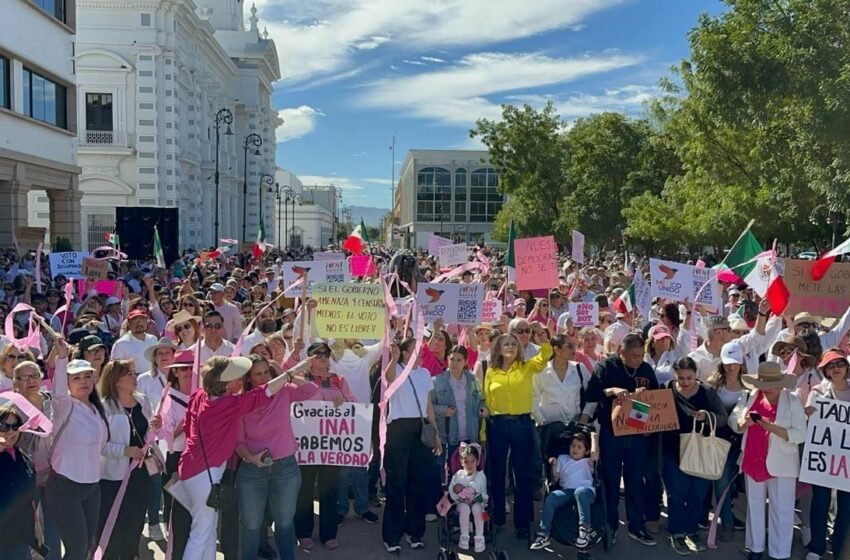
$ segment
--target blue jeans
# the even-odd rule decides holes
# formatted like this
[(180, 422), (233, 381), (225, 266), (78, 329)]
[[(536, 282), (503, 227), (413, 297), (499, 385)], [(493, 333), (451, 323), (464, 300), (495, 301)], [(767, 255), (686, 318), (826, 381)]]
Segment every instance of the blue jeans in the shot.
[[(726, 489), (732, 482), (739, 470), (737, 461), (740, 451), (740, 446), (733, 445), (728, 454), (725, 466), (720, 479), (714, 482), (714, 494), (715, 500), (719, 501), (721, 496)], [(731, 526), (733, 522), (733, 499), (735, 492), (735, 488), (729, 488), (720, 510), (720, 519), (723, 525)]]
[(152, 525), (161, 523), (162, 495), (163, 489), (162, 474), (158, 474), (150, 477), (149, 499), (147, 511), (148, 524)]
[(694, 534), (698, 531), (698, 524), (704, 512), (703, 507), (710, 485), (710, 481), (683, 473), (680, 469), (678, 457), (663, 456), (663, 477), (667, 493), (668, 517), (668, 532), (673, 536), (682, 536)]
[(354, 497), (354, 511), (356, 515), (361, 516), (368, 511), (369, 501), (368, 491), (369, 475), (368, 468), (360, 467), (341, 467), (339, 470), (338, 505), (337, 514), (344, 516), (347, 514), (350, 508), (349, 497), (349, 487), (351, 487)]
[[(812, 485), (812, 500), (810, 521), (811, 525), (812, 540), (808, 546), (808, 551), (823, 556), (826, 551), (827, 523), (832, 495), (832, 489)], [(843, 559), (850, 556), (850, 540), (847, 539), (850, 532), (850, 492), (836, 491), (837, 499), (837, 511), (832, 538), (833, 557), (837, 559)]]
[(242, 560), (252, 560), (256, 558), (264, 523), (267, 501), (275, 527), (275, 540), (281, 560), (295, 560), (295, 535), (293, 523), (297, 498), (301, 484), (301, 473), (294, 456), (290, 456), (274, 461), (273, 466), (260, 468), (247, 463), (242, 463), (236, 474), (236, 488), (241, 521), (240, 536), (241, 556)]
[(574, 489), (559, 489), (552, 492), (545, 498), (541, 521), (537, 533), (548, 537), (550, 533), (553, 520), (558, 509), (569, 504), (573, 499), (577, 503), (579, 518), (579, 525), (589, 527), (591, 522), (591, 506), (595, 498), (595, 490), (590, 487), (581, 487)]
[(603, 481), (607, 490), (605, 494), (608, 526), (615, 531), (619, 528), (619, 497), (620, 479), (624, 478), (626, 510), (629, 531), (645, 531), (645, 479), (647, 455), (649, 444), (646, 436), (638, 435), (615, 437), (610, 428), (602, 428), (600, 437), (601, 469)]

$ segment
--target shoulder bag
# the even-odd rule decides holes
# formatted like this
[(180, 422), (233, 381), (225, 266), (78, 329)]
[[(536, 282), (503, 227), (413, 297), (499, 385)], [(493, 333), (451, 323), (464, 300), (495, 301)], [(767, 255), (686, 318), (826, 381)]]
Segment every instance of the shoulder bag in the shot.
[(697, 420), (693, 421), (693, 430), (689, 433), (680, 434), (680, 469), (683, 473), (703, 479), (715, 481), (720, 479), (725, 468), (727, 456), (731, 447), (731, 443), (723, 439), (716, 437), (716, 418), (714, 414), (707, 412), (710, 433), (707, 437), (697, 430)]
[(206, 502), (207, 506), (218, 511), (227, 511), (235, 504), (235, 490), (234, 486), (220, 483), (213, 483), (210, 467), (205, 449), (200, 422), (198, 420), (198, 435), (206, 470), (211, 487), (209, 495)]
[(412, 388), (419, 412), (419, 416), (421, 423), (420, 442), (429, 449), (435, 449), (437, 446), (437, 441), (438, 435), (436, 427), (430, 424), (425, 422), (422, 412), (421, 406), (415, 386), (410, 376), (408, 376), (408, 382), (410, 382)]

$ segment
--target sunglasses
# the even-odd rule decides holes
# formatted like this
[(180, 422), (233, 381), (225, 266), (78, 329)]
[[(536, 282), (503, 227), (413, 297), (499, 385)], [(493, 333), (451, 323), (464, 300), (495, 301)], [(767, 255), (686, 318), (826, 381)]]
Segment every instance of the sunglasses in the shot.
[(23, 424), (19, 422), (11, 423), (0, 422), (0, 433), (5, 433), (11, 431), (17, 431)]
[(175, 327), (175, 332), (180, 332), (184, 330), (189, 330), (193, 328), (193, 327), (190, 323), (186, 323)]
[(549, 304), (547, 303), (542, 303), (544, 304), (540, 304), (541, 309), (542, 308), (545, 307), (549, 307)]
[(528, 328), (518, 328), (513, 330), (513, 333), (518, 334), (530, 334), (532, 329)]
[(193, 303), (189, 302), (185, 302), (181, 304), (181, 307), (187, 308), (194, 308), (195, 306)]
[(16, 354), (7, 354), (6, 359), (17, 361), (20, 361), (28, 359), (29, 357), (28, 355)]
[(816, 324), (809, 322), (801, 322), (796, 325), (797, 327), (805, 329), (808, 328), (814, 328)]
[(216, 324), (204, 324), (205, 329), (215, 329), (215, 330), (223, 328), (223, 324), (218, 323)]
[(844, 369), (848, 368), (848, 362), (845, 360), (836, 360), (825, 365), (823, 370), (838, 369)]

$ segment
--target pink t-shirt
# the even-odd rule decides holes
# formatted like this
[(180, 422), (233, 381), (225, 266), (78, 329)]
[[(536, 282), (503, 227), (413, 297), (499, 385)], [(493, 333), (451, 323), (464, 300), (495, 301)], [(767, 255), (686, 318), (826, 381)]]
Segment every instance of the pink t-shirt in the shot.
[[(743, 451), (742, 471), (757, 482), (763, 482), (773, 477), (767, 470), (767, 459), (770, 433), (757, 423), (747, 429), (746, 445)], [(760, 392), (749, 412), (760, 414), (765, 421), (774, 422), (776, 417), (776, 410)]]
[(306, 383), (300, 386), (288, 384), (273, 397), (268, 405), (252, 412), (239, 420), (236, 440), (237, 446), (245, 445), (250, 453), (255, 454), (265, 449), (269, 449), (269, 454), (274, 460), (278, 460), (293, 455), (297, 449), (297, 443), (292, 431), (291, 416), (291, 403), (311, 399), (316, 395), (318, 388), (314, 383)]

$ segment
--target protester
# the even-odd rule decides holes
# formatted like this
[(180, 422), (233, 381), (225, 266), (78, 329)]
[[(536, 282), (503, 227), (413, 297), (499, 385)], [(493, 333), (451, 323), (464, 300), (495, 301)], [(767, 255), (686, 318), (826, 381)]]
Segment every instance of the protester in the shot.
[(129, 332), (117, 340), (112, 348), (111, 355), (111, 359), (115, 360), (128, 359), (133, 360), (135, 366), (143, 370), (149, 361), (145, 358), (145, 351), (150, 347), (157, 343), (157, 338), (147, 333), (149, 319), (147, 314), (143, 311), (139, 310), (134, 310), (128, 316)]
[[(223, 319), (224, 338), (234, 343), (243, 329), (243, 323), (239, 307), (230, 302), (226, 301), (224, 295), (224, 286), (219, 283), (215, 283), (210, 286), (210, 297), (212, 301), (213, 309), (218, 312)], [(199, 311), (197, 308), (192, 315), (200, 315)]]
[(210, 358), (214, 356), (225, 357), (229, 357), (235, 352), (235, 346), (231, 342), (224, 338), (224, 320), (221, 314), (217, 311), (208, 311), (205, 315), (203, 321), (204, 329), (203, 336), (192, 348), (193, 352), (200, 352), (200, 363), (205, 363)]
[[(578, 421), (588, 423), (596, 408), (594, 404), (586, 402), (584, 397), (592, 372), (573, 359), (576, 357), (576, 344), (564, 335), (557, 335), (552, 338), (551, 344), (553, 352), (552, 358), (542, 372), (533, 377), (533, 399), (532, 416), (542, 431), (547, 425), (556, 425), (563, 422)], [(541, 434), (541, 440), (545, 442), (547, 438)]]
[(175, 341), (180, 349), (184, 349), (192, 347), (200, 337), (201, 332), (200, 328), (201, 316), (190, 315), (189, 311), (181, 310), (173, 315), (171, 322), (176, 337)]
[(30, 349), (22, 350), (12, 344), (8, 344), (0, 354), (0, 392), (11, 390), (14, 384), (13, 380), (15, 367), (20, 363), (24, 361), (34, 362), (35, 358)]
[[(806, 419), (804, 410), (798, 399), (790, 391), (797, 381), (793, 375), (784, 374), (775, 362), (760, 363), (757, 373), (742, 376), (743, 384), (753, 390), (748, 396), (743, 396), (729, 417), (729, 426), (737, 432), (743, 433), (741, 469), (746, 482), (747, 512), (745, 543), (751, 560), (761, 560), (765, 550), (769, 548), (769, 557), (777, 559), (790, 558), (793, 538), (795, 488), (800, 469), (799, 444), (803, 443), (806, 431)], [(765, 533), (765, 503), (769, 500), (767, 539)]]
[(77, 348), (76, 359), (82, 359), (89, 362), (93, 369), (95, 377), (95, 383), (99, 382), (102, 369), (109, 359), (109, 353), (108, 349), (101, 338), (96, 335), (84, 336), (77, 344)]
[(473, 374), (467, 369), (468, 357), (466, 348), (454, 345), (449, 352), (449, 368), (433, 379), (432, 402), (440, 438), (445, 447), (445, 456), (443, 460), (450, 459), (461, 443), (478, 443), (481, 424), (481, 418), (486, 418), (488, 414), (483, 395)]
[(7, 560), (30, 560), (29, 546), (35, 542), (35, 522), (32, 509), (36, 491), (36, 473), (31, 459), (20, 447), (20, 429), (24, 423), (24, 419), (20, 411), (12, 404), (2, 404), (0, 408), (0, 558)]

